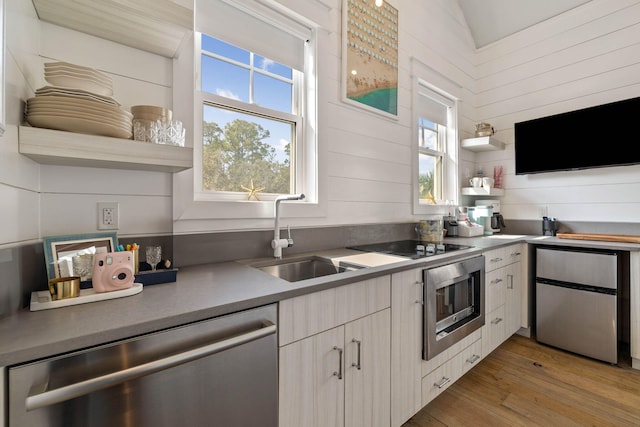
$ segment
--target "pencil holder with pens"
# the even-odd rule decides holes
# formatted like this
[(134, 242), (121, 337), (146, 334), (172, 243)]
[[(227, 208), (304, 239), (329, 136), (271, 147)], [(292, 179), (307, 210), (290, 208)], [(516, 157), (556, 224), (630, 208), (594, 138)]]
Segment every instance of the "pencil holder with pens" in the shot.
[(133, 253), (132, 259), (134, 271), (134, 274), (138, 274), (139, 272), (139, 250), (137, 246), (135, 249), (131, 249), (132, 255)]
[(131, 256), (132, 261), (134, 274), (139, 274), (139, 246), (136, 242), (132, 244), (127, 244), (126, 246), (122, 245), (117, 245), (116, 251), (128, 251), (132, 253), (132, 258)]

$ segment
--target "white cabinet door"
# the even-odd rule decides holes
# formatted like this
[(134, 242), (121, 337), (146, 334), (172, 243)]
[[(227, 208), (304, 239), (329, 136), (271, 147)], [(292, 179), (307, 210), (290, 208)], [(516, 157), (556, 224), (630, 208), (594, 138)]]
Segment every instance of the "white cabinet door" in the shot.
[(392, 426), (400, 426), (421, 409), (421, 384), (422, 370), (421, 366), (422, 336), (422, 268), (392, 274), (391, 321), (391, 412)]
[(283, 427), (390, 426), (390, 357), (391, 324), (390, 295), (390, 275), (372, 279), (301, 296), (280, 302), (279, 317), (280, 350), (279, 369), (279, 425)]
[(281, 347), (279, 351), (279, 427), (298, 427), (302, 426), (317, 427), (335, 426), (340, 427), (344, 426), (344, 327), (341, 326), (311, 337)]
[(485, 324), (482, 328), (482, 352), (483, 356), (487, 356), (505, 340), (505, 305), (502, 305), (486, 315)]
[(422, 404), (425, 406), (443, 392), (461, 376), (462, 368), (456, 357), (454, 357), (441, 365), (422, 379)]
[(499, 268), (486, 273), (485, 278), (485, 313), (489, 313), (505, 303), (506, 301), (506, 282), (507, 280), (505, 268)]
[(349, 427), (390, 427), (390, 339), (391, 333), (390, 308), (349, 323), (345, 325), (345, 425)]
[(509, 337), (518, 331), (522, 325), (521, 317), (522, 295), (521, 268), (520, 262), (516, 262), (506, 267), (506, 288), (505, 321), (506, 337)]

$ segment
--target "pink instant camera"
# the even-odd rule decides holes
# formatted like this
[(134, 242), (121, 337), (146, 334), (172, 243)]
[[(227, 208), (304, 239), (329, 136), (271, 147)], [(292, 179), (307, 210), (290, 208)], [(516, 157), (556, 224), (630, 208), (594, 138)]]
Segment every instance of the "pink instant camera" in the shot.
[(134, 278), (132, 255), (131, 251), (124, 251), (120, 252), (98, 253), (94, 254), (94, 262), (92, 276), (92, 284), (95, 292), (100, 293), (126, 289), (132, 287), (134, 282)]

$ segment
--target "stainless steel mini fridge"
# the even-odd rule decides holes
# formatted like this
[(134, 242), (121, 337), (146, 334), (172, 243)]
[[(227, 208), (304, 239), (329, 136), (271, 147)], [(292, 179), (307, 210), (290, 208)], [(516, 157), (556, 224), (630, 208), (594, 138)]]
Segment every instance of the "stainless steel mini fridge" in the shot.
[(536, 251), (536, 333), (537, 341), (576, 353), (615, 364), (618, 358), (618, 316), (619, 258), (617, 252), (591, 251), (565, 247), (543, 248), (538, 247)]

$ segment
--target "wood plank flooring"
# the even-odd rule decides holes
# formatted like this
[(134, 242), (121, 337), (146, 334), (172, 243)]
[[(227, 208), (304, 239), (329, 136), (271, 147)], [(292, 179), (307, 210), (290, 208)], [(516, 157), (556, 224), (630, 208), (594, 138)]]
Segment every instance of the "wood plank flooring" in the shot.
[(509, 339), (433, 401), (403, 425), (403, 427), (452, 426), (510, 426), (617, 426), (640, 426), (640, 371), (632, 369), (627, 361), (614, 366), (542, 345), (531, 339), (516, 335)]

